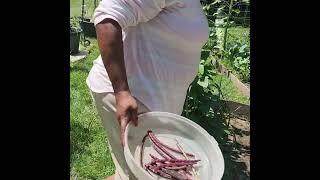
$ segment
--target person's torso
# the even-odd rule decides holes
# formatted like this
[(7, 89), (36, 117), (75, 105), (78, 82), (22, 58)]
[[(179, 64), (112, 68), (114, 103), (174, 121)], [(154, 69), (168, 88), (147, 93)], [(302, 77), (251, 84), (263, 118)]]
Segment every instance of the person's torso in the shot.
[[(202, 10), (200, 2), (193, 0), (182, 0), (183, 3), (178, 3), (162, 10), (157, 16), (147, 22), (138, 24), (137, 26), (127, 28), (123, 30), (123, 36), (124, 58), (130, 89), (138, 96), (144, 96), (142, 100), (149, 101), (155, 101), (145, 104), (153, 106), (149, 104), (159, 104), (158, 109), (163, 109), (163, 105), (170, 107), (170, 104), (165, 105), (165, 99), (172, 95), (175, 96), (177, 102), (180, 101), (180, 106), (185, 97), (185, 91), (196, 76), (200, 59), (201, 51), (202, 47), (208, 39), (208, 25), (207, 20)], [(101, 57), (96, 60), (95, 66), (99, 66), (100, 71), (104, 71), (103, 74), (107, 77)], [(164, 102), (157, 102), (162, 100)]]
[[(142, 74), (151, 79), (156, 80), (162, 80), (166, 81), (171, 79), (175, 75), (176, 78), (180, 78), (181, 73), (185, 75), (181, 77), (180, 81), (191, 81), (187, 77), (194, 77), (197, 71), (202, 47), (208, 38), (208, 27), (207, 20), (202, 10), (200, 2), (195, 0), (182, 0), (181, 2), (164, 9), (154, 18), (147, 22), (138, 24), (137, 26), (129, 27), (123, 31), (123, 41), (125, 62), (128, 76), (133, 76), (138, 74)], [(99, 64), (103, 66), (101, 58), (99, 60)], [(189, 72), (185, 72), (185, 70), (189, 70)]]

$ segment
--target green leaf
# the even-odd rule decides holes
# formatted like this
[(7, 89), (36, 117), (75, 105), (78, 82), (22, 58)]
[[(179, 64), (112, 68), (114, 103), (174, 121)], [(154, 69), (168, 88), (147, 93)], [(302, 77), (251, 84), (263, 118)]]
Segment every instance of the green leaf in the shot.
[(221, 2), (221, 0), (216, 0), (210, 4), (210, 6), (215, 4)]
[(228, 134), (230, 134), (230, 131), (226, 129), (224, 129), (224, 132)]
[(209, 80), (207, 75), (204, 80), (205, 81), (200, 81), (200, 80), (197, 82), (201, 87), (206, 88), (207, 88), (209, 84)]
[(202, 60), (206, 60), (209, 56), (210, 54), (210, 50), (202, 50), (201, 53), (201, 58)]
[(244, 50), (247, 46), (245, 43), (244, 45), (240, 47), (239, 52), (244, 52)]
[(242, 59), (242, 57), (238, 57), (234, 60), (239, 61), (243, 60)]
[(207, 65), (211, 64), (212, 60), (212, 57), (209, 56), (204, 63), (206, 65)]
[(200, 64), (199, 67), (198, 71), (202, 76), (204, 72), (204, 65)]
[(238, 9), (233, 9), (232, 11), (237, 14), (241, 13), (240, 12), (240, 10)]
[(218, 15), (217, 11), (216, 13), (212, 14), (212, 16), (217, 16)]
[(223, 21), (225, 21), (229, 18), (227, 16), (221, 19), (225, 20)]
[(226, 7), (224, 6), (221, 7), (216, 10), (219, 11), (220, 11), (224, 9)]

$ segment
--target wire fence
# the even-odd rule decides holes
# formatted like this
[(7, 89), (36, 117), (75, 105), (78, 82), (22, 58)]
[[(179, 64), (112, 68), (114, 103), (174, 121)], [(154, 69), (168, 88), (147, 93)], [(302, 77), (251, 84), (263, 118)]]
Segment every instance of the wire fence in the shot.
[[(228, 10), (229, 11), (230, 10), (228, 6), (230, 6), (230, 0), (225, 0), (223, 1), (218, 1), (221, 2), (210, 6), (210, 9), (206, 11), (208, 11), (207, 16), (208, 20), (212, 22), (216, 22), (216, 19), (222, 19), (227, 16), (229, 16), (229, 20), (230, 22), (229, 26), (233, 27), (235, 26), (250, 27), (250, 2), (248, 1), (244, 1), (234, 2), (231, 6), (232, 9), (229, 14)], [(204, 6), (208, 5), (213, 2), (209, 1), (208, 1), (200, 3)]]
[[(234, 1), (232, 8), (233, 10), (230, 15), (229, 19), (230, 23), (228, 24), (227, 31), (223, 30), (224, 27), (218, 26), (219, 20), (223, 20), (223, 16), (216, 13), (224, 6), (230, 5), (231, 0), (220, 0), (219, 3), (212, 5), (208, 11), (207, 16), (209, 22), (210, 28), (216, 28), (216, 30), (220, 32), (219, 36), (223, 36), (224, 32), (227, 32), (226, 43), (225, 47), (232, 46), (234, 42), (239, 40), (248, 44), (250, 32), (250, 1), (240, 0)], [(92, 19), (93, 13), (95, 9), (101, 0), (70, 0), (71, 6), (70, 12), (71, 12), (70, 16), (74, 16), (81, 17), (82, 13), (82, 5), (84, 2), (84, 17), (88, 19)], [(202, 5), (205, 6), (217, 0), (206, 0), (201, 2)], [(229, 9), (224, 7), (222, 11), (224, 14), (228, 14)], [(217, 41), (223, 41), (222, 39)]]
[[(250, 27), (250, 3), (246, 1), (238, 1), (240, 2), (235, 2), (233, 6), (233, 9), (237, 9), (237, 11), (233, 12), (230, 17), (231, 22), (233, 22), (230, 26), (235, 26)], [(88, 18), (92, 18), (92, 17), (94, 10), (97, 6), (101, 0), (84, 0), (84, 17)], [(70, 12), (70, 16), (78, 16), (78, 17), (82, 15), (82, 0), (71, 0), (70, 3), (71, 7)], [(218, 11), (219, 8), (221, 8), (218, 3), (217, 4), (212, 6), (210, 10), (210, 12), (207, 16), (208, 19), (214, 22), (217, 17), (217, 16), (213, 14)], [(211, 2), (209, 1), (201, 1), (201, 5), (205, 5)], [(225, 0), (226, 3), (229, 0)]]
[(210, 28), (210, 37), (208, 41), (207, 46), (213, 53), (216, 58), (228, 69), (233, 71), (241, 80), (242, 82), (249, 83), (250, 81), (250, 2), (242, 0), (207, 0), (206, 2), (202, 2), (203, 7), (207, 16)]
[(81, 17), (82, 15), (82, 5), (84, 2), (83, 10), (84, 14), (84, 18), (91, 19), (93, 15), (93, 13), (98, 4), (99, 4), (100, 0), (71, 0), (70, 3), (70, 16), (73, 17), (71, 16)]

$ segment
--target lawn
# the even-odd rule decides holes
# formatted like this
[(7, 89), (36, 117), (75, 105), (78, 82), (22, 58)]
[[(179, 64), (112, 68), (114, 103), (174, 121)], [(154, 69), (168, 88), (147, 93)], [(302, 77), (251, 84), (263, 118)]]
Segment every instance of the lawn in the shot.
[(235, 44), (233, 43), (238, 40), (243, 44), (248, 44), (250, 47), (250, 28), (238, 27), (233, 27), (228, 29), (228, 37), (227, 41), (229, 45)]
[[(91, 51), (87, 58), (83, 61), (72, 63), (70, 66), (70, 118), (71, 136), (70, 169), (71, 179), (77, 180), (88, 179), (102, 179), (114, 173), (114, 166), (107, 145), (107, 139), (106, 134), (91, 98), (89, 91), (85, 82), (87, 76), (92, 66), (92, 62), (99, 54), (96, 39), (89, 39), (91, 42), (90, 48), (85, 49)], [(70, 16), (81, 16), (81, 10), (82, 0), (70, 0)], [(85, 3), (89, 9), (87, 14), (91, 15), (94, 7), (93, 0), (86, 0)], [(79, 49), (84, 50), (85, 48), (81, 46)]]
[(245, 96), (240, 92), (239, 92), (229, 79), (225, 76), (219, 74), (214, 77), (214, 82), (216, 83), (220, 83), (221, 80), (221, 87), (224, 98), (224, 100), (227, 100), (241, 103), (249, 105), (250, 103), (250, 97)]
[(106, 145), (107, 140), (106, 135), (94, 106), (88, 89), (85, 82), (87, 75), (91, 68), (93, 60), (99, 55), (96, 40), (90, 39), (92, 43), (90, 55), (83, 61), (74, 63), (70, 65), (70, 113), (71, 133), (70, 172), (72, 177), (79, 179), (101, 179), (108, 175), (114, 174), (114, 167), (110, 154)]

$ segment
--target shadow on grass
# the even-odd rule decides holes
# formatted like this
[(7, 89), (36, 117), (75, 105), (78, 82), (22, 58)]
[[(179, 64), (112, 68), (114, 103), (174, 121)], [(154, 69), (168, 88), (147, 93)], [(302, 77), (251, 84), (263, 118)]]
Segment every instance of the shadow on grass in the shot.
[(234, 141), (237, 140), (229, 137), (234, 137), (237, 135), (241, 137), (250, 134), (250, 132), (239, 129), (235, 129), (228, 123), (230, 119), (230, 115), (226, 106), (225, 101), (222, 100), (220, 95), (214, 95), (205, 91), (202, 87), (198, 86), (196, 83), (192, 83), (187, 95), (186, 101), (184, 107), (184, 111), (182, 115), (190, 119), (198, 124), (206, 130), (210, 134), (214, 137), (219, 144), (221, 150), (223, 154), (225, 163), (225, 169), (223, 178), (224, 180), (245, 179), (245, 180), (250, 179), (250, 175), (244, 162), (240, 162), (239, 160), (243, 154), (250, 154), (249, 147), (244, 146)]
[(87, 73), (89, 73), (90, 69), (86, 68), (86, 67), (79, 65), (72, 65), (74, 66), (70, 66), (70, 72), (77, 71), (81, 71)]
[(88, 145), (94, 141), (94, 133), (90, 132), (91, 131), (88, 127), (84, 127), (83, 125), (78, 122), (76, 122), (71, 125), (71, 129), (70, 148), (70, 156), (72, 157), (73, 154), (83, 154), (87, 152), (86, 147), (88, 147)]

